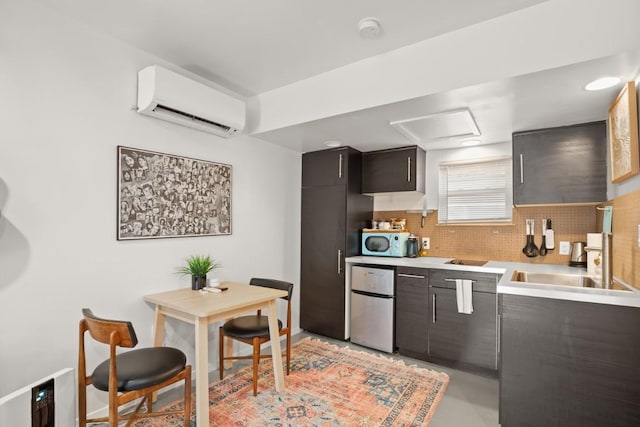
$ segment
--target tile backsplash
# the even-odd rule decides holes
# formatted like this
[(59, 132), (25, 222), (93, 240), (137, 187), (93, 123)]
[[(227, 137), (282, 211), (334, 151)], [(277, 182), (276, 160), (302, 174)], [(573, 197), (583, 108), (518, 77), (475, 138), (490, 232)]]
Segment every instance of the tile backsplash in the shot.
[[(394, 218), (398, 219), (406, 218), (408, 230), (419, 237), (430, 237), (431, 243), (430, 256), (536, 263), (568, 264), (569, 255), (559, 255), (559, 241), (586, 241), (586, 233), (597, 232), (596, 206), (570, 206), (518, 207), (513, 209), (513, 223), (508, 225), (487, 225), (469, 226), (437, 225), (437, 211), (430, 212), (425, 221), (424, 228), (421, 227), (421, 214), (402, 211), (374, 211), (374, 219), (378, 220)], [(526, 239), (525, 218), (535, 218), (535, 244), (539, 247), (541, 243), (542, 227), (542, 219), (551, 218), (555, 233), (555, 249), (543, 257), (528, 258), (522, 252)]]
[[(421, 225), (421, 214), (402, 211), (375, 211), (373, 220), (406, 218), (408, 230), (419, 237), (430, 237), (431, 248), (428, 255), (442, 257), (534, 263), (568, 264), (569, 255), (559, 255), (560, 241), (586, 241), (587, 233), (602, 232), (603, 213), (595, 206), (558, 205), (554, 206), (518, 207), (513, 209), (513, 223), (508, 225), (467, 226), (437, 225), (437, 211), (429, 212), (423, 228)], [(638, 224), (640, 224), (640, 189), (628, 194), (616, 198), (599, 206), (612, 205), (613, 209), (612, 231), (613, 235), (613, 275), (640, 290), (640, 249), (638, 245)], [(551, 218), (555, 233), (555, 249), (543, 257), (528, 258), (522, 252), (526, 239), (525, 218), (535, 218), (535, 244), (539, 247), (541, 243), (542, 219)]]
[[(640, 224), (640, 189), (628, 194), (618, 197), (605, 204), (613, 206), (612, 225), (613, 241), (612, 239), (613, 253), (613, 275), (636, 288), (640, 289), (640, 249), (638, 246), (638, 224)], [(600, 230), (602, 226), (602, 211), (598, 211), (597, 222)]]

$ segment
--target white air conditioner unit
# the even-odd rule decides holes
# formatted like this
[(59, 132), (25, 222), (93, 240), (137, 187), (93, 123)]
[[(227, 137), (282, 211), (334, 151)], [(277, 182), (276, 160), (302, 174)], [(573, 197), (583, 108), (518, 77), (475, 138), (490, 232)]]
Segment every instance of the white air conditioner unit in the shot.
[(206, 85), (162, 67), (155, 65), (144, 68), (138, 72), (138, 108), (136, 112), (224, 137), (229, 137), (242, 130), (245, 124), (246, 107), (245, 102)]

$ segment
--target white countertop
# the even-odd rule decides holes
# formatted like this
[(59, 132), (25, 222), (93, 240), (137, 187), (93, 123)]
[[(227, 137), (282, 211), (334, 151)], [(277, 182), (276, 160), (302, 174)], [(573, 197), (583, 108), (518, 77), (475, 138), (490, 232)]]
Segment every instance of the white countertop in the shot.
[(362, 264), (395, 266), (480, 272), (503, 274), (497, 286), (498, 293), (595, 303), (634, 307), (640, 307), (640, 291), (628, 286), (631, 291), (600, 289), (516, 282), (510, 281), (514, 270), (537, 272), (571, 274), (586, 274), (585, 269), (553, 264), (536, 264), (496, 261), (490, 261), (482, 266), (444, 264), (453, 258), (429, 257), (404, 258), (365, 256), (355, 256), (344, 259), (347, 264)]

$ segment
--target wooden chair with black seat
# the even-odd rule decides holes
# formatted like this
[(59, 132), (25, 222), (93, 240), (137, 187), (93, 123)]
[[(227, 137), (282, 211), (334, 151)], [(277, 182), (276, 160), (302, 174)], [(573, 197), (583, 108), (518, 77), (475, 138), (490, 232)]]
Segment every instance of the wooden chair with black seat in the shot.
[[(108, 422), (108, 427), (117, 427), (120, 421), (127, 420), (126, 426), (130, 426), (134, 421), (143, 418), (175, 414), (184, 414), (184, 427), (190, 426), (191, 398), (191, 366), (186, 364), (186, 357), (182, 351), (169, 347), (152, 347), (133, 350), (116, 354), (118, 347), (132, 348), (137, 345), (137, 338), (132, 323), (127, 321), (109, 320), (96, 317), (91, 310), (86, 308), (82, 310), (83, 316), (79, 326), (78, 393), (79, 427), (85, 427), (89, 423), (101, 423)], [(153, 394), (163, 388), (184, 379), (184, 409), (153, 412)], [(86, 406), (86, 390), (89, 385), (109, 393), (109, 416), (105, 417), (87, 419)], [(86, 375), (85, 336), (86, 330), (94, 340), (109, 345), (110, 357), (96, 367), (91, 375)], [(119, 406), (133, 401), (141, 398), (135, 409), (125, 414), (119, 414)], [(146, 412), (140, 412), (146, 401)]]
[[(220, 379), (223, 380), (224, 368), (224, 360), (253, 359), (253, 395), (257, 396), (258, 365), (261, 358), (271, 357), (268, 355), (260, 355), (261, 345), (270, 340), (268, 316), (263, 315), (259, 309), (256, 315), (251, 315), (235, 318), (228, 321), (219, 329), (219, 365)], [(283, 327), (282, 321), (278, 320), (279, 336), (286, 336), (286, 374), (289, 375), (290, 367), (291, 343), (291, 298), (293, 290), (293, 283), (272, 279), (252, 278), (249, 284), (253, 286), (260, 286), (287, 291), (287, 296), (282, 298), (287, 301), (286, 327)], [(224, 336), (253, 346), (253, 352), (251, 356), (224, 356)]]

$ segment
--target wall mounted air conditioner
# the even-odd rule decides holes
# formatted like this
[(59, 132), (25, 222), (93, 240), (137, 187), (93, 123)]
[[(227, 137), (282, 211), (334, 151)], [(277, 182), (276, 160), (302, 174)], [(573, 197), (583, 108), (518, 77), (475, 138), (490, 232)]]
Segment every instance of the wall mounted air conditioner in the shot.
[(150, 116), (224, 137), (229, 137), (242, 130), (245, 124), (246, 107), (245, 102), (187, 77), (157, 65), (153, 65), (138, 71), (138, 113)]

